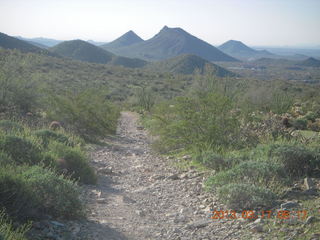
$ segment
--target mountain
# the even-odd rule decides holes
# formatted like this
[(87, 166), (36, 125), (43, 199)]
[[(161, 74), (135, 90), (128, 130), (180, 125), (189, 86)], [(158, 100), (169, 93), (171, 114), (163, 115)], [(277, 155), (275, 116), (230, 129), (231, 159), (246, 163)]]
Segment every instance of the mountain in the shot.
[(200, 70), (200, 74), (204, 72), (207, 66), (212, 67), (213, 71), (215, 75), (220, 77), (231, 76), (235, 76), (235, 74), (223, 68), (204, 59), (195, 55), (188, 54), (184, 54), (176, 57), (161, 61), (153, 62), (147, 65), (146, 68), (152, 71), (159, 72), (166, 72), (184, 74), (191, 74), (195, 72), (195, 70)]
[(170, 28), (166, 26), (161, 29), (161, 31), (150, 39), (145, 41), (141, 41), (137, 43), (111, 50), (112, 52), (118, 55), (129, 57), (134, 57), (153, 61), (171, 58), (183, 54), (193, 54), (203, 58), (209, 61), (238, 61), (238, 60), (222, 52), (218, 49), (206, 42), (192, 35), (180, 28)]
[(145, 41), (141, 38), (131, 30), (129, 31), (120, 37), (113, 41), (109, 43), (102, 45), (101, 47), (105, 49), (110, 51), (123, 47), (129, 46), (136, 43), (142, 42)]
[(148, 63), (145, 61), (140, 59), (123, 57), (114, 55), (114, 54), (99, 47), (82, 40), (73, 40), (71, 41), (66, 41), (59, 44), (49, 49), (51, 51), (62, 56), (82, 61), (94, 63), (107, 64), (127, 67), (130, 68), (139, 68), (144, 66)]
[(26, 41), (35, 43), (40, 44), (47, 47), (48, 49), (48, 47), (52, 47), (62, 42), (61, 40), (58, 40), (46, 38), (39, 37), (37, 38), (26, 38), (19, 36), (15, 37), (21, 40), (25, 40)]
[(62, 56), (71, 58), (77, 60), (95, 63), (99, 63), (104, 64), (111, 61), (114, 54), (111, 53), (85, 41), (79, 40), (72, 40), (70, 41), (65, 41), (49, 49), (51, 51)]
[(273, 54), (265, 50), (255, 50), (249, 47), (240, 41), (233, 40), (229, 40), (223, 44), (218, 47), (218, 49), (219, 49), (225, 53), (237, 58), (245, 60), (253, 60), (258, 58), (267, 57), (271, 57), (274, 55)]
[(316, 59), (312, 57), (309, 58), (296, 64), (297, 65), (301, 66), (314, 67), (320, 67), (320, 60)]
[(87, 42), (94, 45), (99, 46), (106, 44), (108, 43), (106, 42), (97, 42), (92, 40), (88, 40)]
[(12, 37), (3, 33), (0, 33), (0, 47), (4, 48), (5, 49), (17, 49), (23, 52), (30, 52), (43, 54), (50, 55), (55, 55), (46, 50), (38, 47), (26, 41), (18, 39), (14, 37)]

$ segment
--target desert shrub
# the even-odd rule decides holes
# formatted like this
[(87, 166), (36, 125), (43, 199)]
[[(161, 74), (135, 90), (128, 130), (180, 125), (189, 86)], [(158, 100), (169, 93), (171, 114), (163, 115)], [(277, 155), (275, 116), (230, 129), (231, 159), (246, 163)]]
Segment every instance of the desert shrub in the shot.
[(14, 162), (10, 156), (9, 156), (5, 153), (0, 151), (0, 166), (2, 166), (10, 164), (14, 164)]
[(89, 89), (79, 93), (68, 93), (63, 96), (53, 96), (50, 100), (48, 110), (48, 117), (52, 120), (56, 120), (63, 123), (77, 134), (88, 140), (93, 140), (97, 137), (102, 137), (108, 134), (114, 134), (116, 130), (118, 117), (119, 117), (119, 111), (116, 106), (107, 100), (105, 92), (95, 89)]
[(276, 198), (276, 195), (270, 191), (262, 187), (258, 187), (251, 184), (246, 184), (232, 183), (218, 188), (217, 191), (219, 199), (227, 205), (230, 209), (239, 210), (247, 210), (245, 209), (252, 210), (261, 207), (270, 207), (273, 205)]
[(82, 216), (83, 214), (82, 210), (83, 210), (81, 201), (79, 199), (79, 190), (75, 182), (65, 178), (61, 175), (58, 175), (49, 169), (45, 169), (39, 166), (34, 166), (26, 169), (20, 173), (27, 182), (29, 189), (33, 189), (33, 193), (36, 198), (36, 202), (38, 203), (37, 208), (40, 213), (47, 214), (58, 217), (62, 217), (71, 218)]
[(31, 211), (35, 206), (37, 204), (34, 200), (34, 195), (31, 188), (30, 190), (25, 180), (20, 174), (18, 174), (14, 168), (10, 166), (0, 167), (0, 209), (5, 209), (8, 215), (12, 217), (16, 217), (18, 219), (23, 219), (32, 214)]
[(15, 162), (17, 164), (29, 164), (31, 165), (40, 163), (42, 158), (41, 153), (41, 149), (34, 143), (27, 139), (21, 137), (8, 135), (1, 138), (0, 139), (0, 150), (4, 152), (10, 156)]
[(63, 159), (64, 162), (65, 160), (67, 170), (69, 175), (74, 179), (78, 180), (83, 183), (90, 184), (95, 184), (97, 180), (97, 177), (93, 169), (89, 164), (88, 160), (85, 154), (80, 148), (76, 147), (72, 148), (60, 143), (56, 143), (54, 142), (49, 145), (49, 147), (50, 151), (56, 156), (55, 159)]
[(136, 92), (137, 104), (140, 109), (141, 110), (150, 111), (152, 107), (155, 103), (154, 93), (153, 93), (151, 89), (148, 89), (144, 87), (138, 88)]
[(307, 129), (307, 127), (308, 121), (306, 119), (302, 118), (298, 118), (292, 121), (292, 125), (295, 129), (299, 130), (303, 130)]
[(270, 110), (275, 113), (280, 114), (287, 113), (292, 106), (293, 102), (293, 98), (286, 93), (285, 91), (273, 90), (272, 92), (272, 96), (270, 104)]
[(275, 158), (278, 162), (282, 164), (288, 173), (293, 177), (302, 176), (311, 172), (315, 166), (317, 159), (315, 152), (301, 145), (294, 145), (296, 144), (291, 145), (287, 144), (288, 145), (275, 145), (270, 151), (270, 155)]
[(240, 182), (254, 185), (267, 186), (272, 187), (272, 185), (280, 183), (288, 183), (288, 178), (285, 170), (281, 164), (271, 162), (255, 161), (246, 161), (241, 163), (226, 171), (222, 171), (211, 177), (207, 180), (206, 185), (210, 188), (219, 186), (220, 187), (227, 184)]
[(8, 215), (18, 220), (25, 220), (31, 218), (40, 218), (47, 214), (58, 217), (77, 217), (82, 215), (82, 206), (80, 201), (78, 188), (74, 182), (65, 178), (61, 175), (58, 175), (48, 169), (45, 169), (39, 166), (33, 166), (31, 167), (23, 166), (15, 168), (8, 166), (0, 169), (0, 183), (1, 187), (0, 194), (0, 208), (4, 208)]
[(41, 139), (41, 142), (44, 147), (47, 147), (49, 143), (50, 140), (54, 140), (61, 143), (71, 146), (73, 145), (73, 144), (66, 135), (51, 130), (45, 129), (41, 129), (43, 130), (36, 130), (34, 134)]
[(0, 123), (0, 130), (1, 130), (6, 133), (9, 134), (7, 133), (16, 132), (22, 132), (24, 129), (24, 127), (18, 123), (13, 121), (7, 120), (1, 120)]
[(310, 111), (308, 112), (307, 113), (304, 117), (305, 119), (310, 121), (314, 122), (318, 116), (317, 115), (316, 113)]
[(28, 238), (25, 238), (25, 233), (30, 229), (30, 225), (28, 224), (24, 224), (18, 227), (19, 228), (14, 228), (12, 223), (5, 214), (5, 213), (0, 211), (0, 240), (25, 240)]
[(214, 152), (210, 151), (206, 151), (201, 153), (196, 156), (196, 160), (203, 164), (203, 165), (207, 167), (215, 170), (218, 171), (224, 170), (229, 168), (240, 161), (242, 161), (240, 159), (232, 158), (228, 158)]
[(206, 93), (188, 97), (179, 97), (171, 102), (166, 102), (156, 108), (153, 116), (156, 121), (154, 121), (156, 134), (160, 135), (160, 140), (158, 144), (167, 151), (181, 148), (199, 150), (206, 148), (212, 149), (214, 151), (219, 152), (223, 149), (231, 149), (243, 147), (246, 143), (240, 139), (239, 133), (240, 129), (240, 123), (236, 117), (232, 113), (232, 103), (229, 98), (218, 93)]

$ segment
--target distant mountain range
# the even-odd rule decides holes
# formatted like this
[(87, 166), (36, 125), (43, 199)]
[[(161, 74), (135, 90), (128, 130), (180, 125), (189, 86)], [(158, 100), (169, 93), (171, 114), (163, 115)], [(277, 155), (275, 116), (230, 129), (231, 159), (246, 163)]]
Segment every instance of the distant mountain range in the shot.
[(211, 68), (216, 76), (221, 77), (231, 76), (235, 76), (235, 74), (223, 68), (204, 59), (195, 55), (188, 54), (184, 54), (176, 57), (160, 61), (149, 63), (145, 68), (155, 72), (165, 72), (183, 74), (192, 74), (198, 69), (202, 74), (207, 66)]
[(45, 48), (52, 47), (62, 42), (61, 40), (57, 40), (48, 38), (44, 38), (40, 37), (36, 38), (26, 38), (19, 36), (14, 36), (17, 38), (21, 40), (23, 40), (31, 43), (40, 47), (42, 47), (41, 46)]
[(15, 49), (19, 50), (23, 52), (29, 52), (43, 54), (47, 55), (56, 56), (56, 55), (52, 53), (45, 49), (43, 49), (30, 43), (30, 42), (18, 39), (14, 37), (12, 37), (3, 33), (0, 33), (0, 47), (1, 47), (5, 49)]
[[(126, 40), (128, 33), (113, 42), (118, 48), (112, 48), (112, 52), (118, 55), (129, 57), (134, 57), (139, 58), (150, 61), (153, 61), (171, 58), (179, 55), (186, 54), (193, 54), (203, 58), (209, 61), (238, 61), (238, 60), (222, 52), (218, 49), (206, 42), (192, 35), (180, 28), (170, 28), (166, 26), (161, 29), (161, 31), (150, 39), (145, 41), (141, 41), (142, 39), (136, 35), (135, 39), (139, 41), (132, 44), (132, 41), (128, 41), (129, 45), (125, 43), (120, 48), (119, 45), (120, 41), (116, 41), (125, 38)], [(104, 48), (108, 49), (108, 45), (103, 45)], [(112, 45), (109, 45), (109, 50), (111, 50)], [(131, 33), (129, 32), (132, 37), (134, 35)]]
[(229, 40), (223, 44), (218, 47), (218, 49), (219, 49), (225, 53), (236, 58), (244, 60), (253, 60), (264, 57), (271, 57), (275, 56), (275, 55), (265, 50), (255, 50), (249, 47), (240, 41), (233, 40)]

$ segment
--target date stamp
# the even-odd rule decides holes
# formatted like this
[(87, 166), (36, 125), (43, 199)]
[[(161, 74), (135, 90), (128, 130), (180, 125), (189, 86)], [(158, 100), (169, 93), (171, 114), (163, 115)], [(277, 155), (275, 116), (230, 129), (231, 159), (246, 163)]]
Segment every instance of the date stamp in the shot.
[(225, 219), (229, 220), (240, 219), (255, 219), (259, 218), (264, 219), (268, 219), (273, 218), (285, 220), (290, 219), (296, 218), (301, 220), (305, 220), (306, 219), (308, 214), (307, 210), (289, 211), (291, 210), (275, 210), (277, 211), (267, 210), (258, 211), (252, 210), (246, 210), (239, 212), (238, 212), (234, 210), (214, 210), (210, 209), (212, 214), (211, 219), (218, 220)]

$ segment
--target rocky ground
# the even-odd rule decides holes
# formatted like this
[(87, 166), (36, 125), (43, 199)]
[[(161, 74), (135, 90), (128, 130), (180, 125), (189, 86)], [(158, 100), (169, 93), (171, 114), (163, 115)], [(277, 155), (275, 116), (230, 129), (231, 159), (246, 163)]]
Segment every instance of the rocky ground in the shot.
[(123, 112), (120, 122), (117, 135), (106, 140), (108, 146), (100, 147), (91, 153), (92, 163), (99, 175), (99, 180), (97, 186), (84, 186), (83, 197), (88, 205), (88, 219), (79, 221), (68, 221), (50, 220), (34, 223), (34, 229), (43, 229), (45, 237), (39, 239), (104, 240), (143, 240), (170, 239), (175, 240), (248, 239), (264, 239), (261, 224), (261, 219), (257, 219), (255, 222), (242, 219), (233, 220), (223, 219), (211, 219), (212, 213), (210, 209), (223, 210), (227, 208), (218, 203), (214, 197), (203, 191), (202, 183), (204, 178), (203, 174), (191, 169), (184, 171), (173, 168), (169, 160), (156, 155), (150, 148), (150, 139), (144, 129), (138, 125), (138, 116), (130, 112)]

